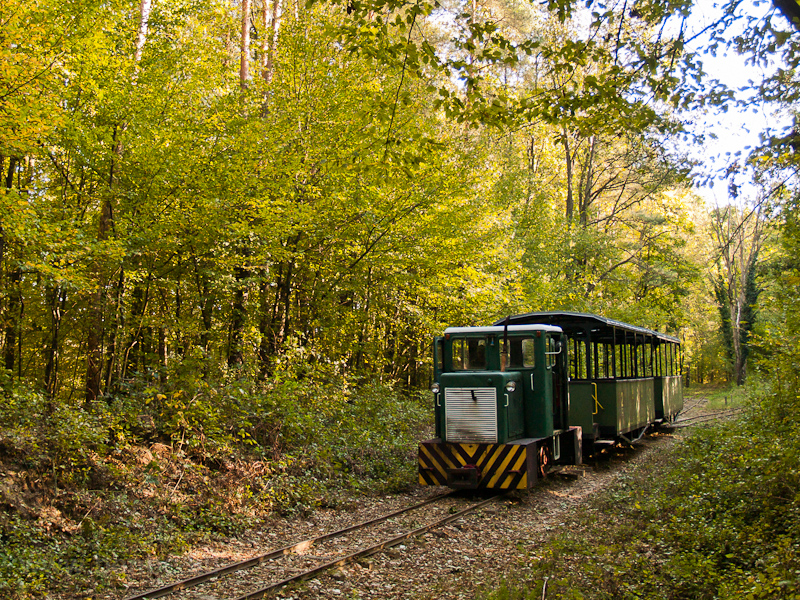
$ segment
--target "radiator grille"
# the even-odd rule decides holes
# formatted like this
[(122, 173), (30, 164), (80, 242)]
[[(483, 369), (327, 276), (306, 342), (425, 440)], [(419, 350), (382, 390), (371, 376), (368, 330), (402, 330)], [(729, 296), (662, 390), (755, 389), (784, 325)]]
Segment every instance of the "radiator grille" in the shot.
[(497, 443), (497, 413), (496, 388), (445, 388), (446, 440), (452, 442)]

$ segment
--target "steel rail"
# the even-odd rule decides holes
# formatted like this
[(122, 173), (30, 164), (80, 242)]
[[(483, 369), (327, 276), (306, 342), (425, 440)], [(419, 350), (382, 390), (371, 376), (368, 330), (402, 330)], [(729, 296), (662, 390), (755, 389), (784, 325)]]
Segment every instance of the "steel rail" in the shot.
[(739, 408), (721, 409), (673, 421), (672, 426), (677, 427), (687, 426), (686, 424), (696, 421), (701, 420), (700, 423), (718, 418), (725, 418), (737, 415), (745, 411), (745, 407), (737, 407)]
[(171, 584), (126, 598), (125, 600), (151, 600), (202, 584), (214, 578), (234, 572), (254, 567), (266, 561), (293, 553), (299, 553), (306, 550), (315, 544), (328, 540), (365, 527), (379, 523), (400, 515), (433, 503), (452, 495), (452, 491), (428, 499), (419, 503), (393, 512), (371, 520), (362, 522), (327, 534), (306, 540), (238, 562)]
[(715, 421), (727, 420), (737, 416), (742, 412), (732, 412), (730, 413), (699, 416), (690, 420), (681, 421), (680, 423), (673, 425), (673, 428), (683, 428)]
[(687, 403), (680, 412), (685, 414), (699, 407), (705, 406), (709, 402), (709, 398), (699, 398), (701, 399), (694, 400), (691, 404)]
[(470, 507), (463, 509), (444, 518), (388, 540), (353, 553), (342, 558), (336, 559), (304, 572), (238, 597), (236, 600), (256, 600), (293, 583), (298, 582), (335, 567), (342, 566), (357, 559), (372, 555), (399, 544), (404, 541), (456, 520), (473, 511), (508, 494), (507, 492), (482, 501)]

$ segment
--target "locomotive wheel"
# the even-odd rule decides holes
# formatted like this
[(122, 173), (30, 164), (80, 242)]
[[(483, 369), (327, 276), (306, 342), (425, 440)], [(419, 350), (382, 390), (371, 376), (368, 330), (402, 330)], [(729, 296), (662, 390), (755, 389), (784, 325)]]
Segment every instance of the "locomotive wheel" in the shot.
[(551, 453), (550, 449), (546, 446), (541, 446), (538, 452), (539, 474), (541, 478), (545, 478), (549, 470), (549, 466), (551, 463)]

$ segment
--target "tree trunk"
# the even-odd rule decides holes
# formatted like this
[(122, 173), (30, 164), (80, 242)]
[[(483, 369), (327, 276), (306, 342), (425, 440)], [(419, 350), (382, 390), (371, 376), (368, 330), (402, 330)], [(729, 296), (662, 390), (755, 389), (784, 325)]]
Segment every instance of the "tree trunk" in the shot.
[(582, 174), (582, 185), (579, 194), (579, 222), (582, 229), (588, 227), (588, 210), (591, 203), (591, 198), (593, 179), (593, 165), (595, 153), (596, 136), (591, 136), (589, 140), (589, 147), (586, 152), (586, 161), (583, 167)]
[(117, 361), (116, 356), (117, 339), (121, 328), (124, 327), (124, 311), (122, 303), (124, 291), (124, 270), (120, 268), (120, 275), (117, 281), (116, 286), (115, 316), (109, 327), (110, 332), (109, 337), (109, 341), (106, 348), (104, 364), (104, 373), (102, 377), (103, 388), (107, 394), (111, 391), (111, 387), (114, 382)]
[(240, 81), (240, 86), (243, 91), (247, 89), (249, 77), (250, 37), (250, 22), (251, 0), (242, 0), (241, 33), (240, 60), (240, 69), (239, 73)]
[(151, 12), (151, 0), (140, 0), (139, 11), (139, 23), (137, 33), (136, 48), (134, 56), (134, 62), (138, 65), (141, 59), (147, 36), (150, 12)]
[[(756, 283), (757, 264), (761, 243), (762, 216), (759, 211), (754, 211), (746, 216), (740, 215), (735, 208), (729, 207), (717, 211), (711, 223), (719, 254), (717, 275), (711, 281), (721, 320), (721, 331), (725, 345), (730, 371), (730, 377), (738, 386), (745, 382), (751, 334), (756, 316), (756, 305), (760, 291)], [(748, 225), (750, 217), (754, 221)]]
[[(201, 273), (197, 257), (193, 255), (192, 260), (194, 268), (195, 280), (199, 301), (199, 305), (201, 320), (201, 326), (199, 342), (205, 357), (209, 352), (210, 336), (212, 328), (212, 323), (214, 300), (213, 295), (210, 289), (208, 277)], [(184, 355), (188, 348), (188, 347), (184, 349)]]
[(64, 307), (66, 300), (66, 295), (59, 285), (54, 288), (50, 288), (47, 293), (49, 307), (51, 314), (51, 325), (50, 338), (46, 352), (46, 362), (44, 378), (47, 401), (47, 414), (52, 414), (54, 408), (52, 403), (57, 391), (60, 340), (59, 336)]
[[(5, 257), (6, 239), (6, 235), (2, 220), (0, 217), (0, 268), (1, 270)], [(13, 184), (13, 170), (11, 167), (15, 158), (11, 157), (10, 160), (9, 176), (5, 178), (4, 186), (7, 190), (11, 189), (9, 184)], [(5, 157), (0, 153), (0, 176), (5, 164)], [(2, 272), (0, 272), (0, 277), (2, 276)]]
[(200, 344), (206, 356), (210, 349), (210, 335), (212, 328), (212, 322), (213, 300), (209, 287), (209, 283), (207, 278), (203, 276), (201, 287), (202, 298), (200, 307), (201, 311), (202, 330), (200, 336)]
[[(101, 383), (103, 360), (103, 351), (102, 346), (105, 328), (105, 312), (107, 296), (106, 292), (107, 280), (103, 273), (103, 265), (97, 265), (97, 288), (92, 297), (89, 309), (89, 329), (87, 337), (87, 362), (85, 384), (85, 398), (87, 405), (99, 398), (101, 391)], [(98, 227), (98, 241), (107, 240), (113, 227), (113, 210), (109, 198), (103, 204)], [(112, 167), (111, 178), (113, 179), (114, 162), (112, 160)], [(117, 154), (115, 146), (115, 155)]]
[[(15, 369), (15, 363), (18, 354), (21, 354), (21, 323), (22, 297), (20, 283), (21, 285), (21, 270), (16, 268), (9, 274), (7, 315), (5, 333), (4, 360), (4, 365), (7, 370), (13, 373)], [(18, 364), (17, 375), (21, 377), (22, 364)]]
[[(290, 333), (291, 315), (291, 297), (293, 277), (295, 265), (293, 261), (288, 261), (285, 266), (282, 282), (278, 287), (277, 320), (279, 326), (277, 331), (276, 342), (276, 349), (283, 345)], [(277, 321), (274, 318), (273, 323)]]
[[(109, 277), (103, 265), (98, 264), (96, 269), (97, 289), (90, 302), (89, 311), (89, 331), (87, 337), (87, 360), (85, 384), (85, 399), (88, 405), (100, 396), (103, 370), (103, 345), (105, 330), (105, 313), (107, 306), (107, 290)], [(114, 228), (113, 201), (123, 154), (123, 146), (122, 137), (126, 128), (126, 123), (115, 125), (112, 141), (112, 151), (108, 185), (108, 194), (102, 205), (97, 238), (99, 242), (107, 240)], [(137, 68), (134, 79), (138, 76), (138, 67), (146, 41), (152, 0), (140, 0), (137, 33), (135, 44), (134, 62)]]
[(261, 291), (261, 316), (259, 324), (261, 339), (259, 350), (259, 369), (261, 377), (265, 377), (269, 369), (269, 359), (278, 353), (289, 334), (291, 319), (291, 304), (294, 261), (286, 261), (278, 265), (276, 280), (276, 289), (271, 308), (269, 306), (267, 286), (265, 280), (262, 284)]
[(565, 214), (568, 230), (572, 222), (574, 210), (573, 181), (573, 159), (567, 131), (564, 129), (562, 132), (562, 144), (564, 148), (565, 155), (566, 177), (566, 201)]
[[(18, 266), (9, 273), (8, 294), (8, 302), (5, 319), (6, 325), (5, 330), (4, 363), (5, 368), (13, 373), (19, 340), (20, 322), (18, 313), (22, 302), (20, 285), (21, 279), (21, 272)], [(9, 167), (3, 182), (7, 194), (12, 189), (19, 160), (12, 155), (9, 159)], [(2, 266), (5, 255), (6, 243), (5, 232), (2, 228), (2, 223), (0, 223), (0, 267)]]
[[(278, 41), (278, 34), (280, 23), (279, 9), (281, 0), (273, 0), (272, 5), (272, 11), (270, 27), (270, 34), (268, 38), (268, 50), (265, 63), (263, 67), (262, 75), (268, 85), (273, 81), (275, 66), (274, 68), (276, 50)], [(267, 0), (263, 0), (265, 7)]]
[(159, 381), (163, 384), (166, 379), (167, 355), (166, 330), (164, 327), (159, 327), (158, 332), (158, 337)]
[(259, 328), (260, 340), (258, 354), (258, 381), (264, 381), (268, 377), (272, 346), (270, 321), (269, 314), (269, 294), (268, 273), (263, 269), (259, 286), (260, 315)]
[(140, 358), (143, 351), (143, 344), (142, 323), (146, 308), (146, 295), (144, 290), (141, 285), (136, 285), (133, 290), (132, 295), (132, 303), (129, 321), (134, 328), (130, 335), (126, 348), (124, 356), (123, 379), (131, 377), (140, 371)]
[(249, 272), (245, 267), (235, 267), (236, 288), (234, 294), (231, 319), (231, 329), (229, 347), (227, 361), (229, 367), (237, 367), (242, 365), (244, 361), (243, 348), (243, 335), (246, 322), (246, 301), (248, 296), (247, 283)]

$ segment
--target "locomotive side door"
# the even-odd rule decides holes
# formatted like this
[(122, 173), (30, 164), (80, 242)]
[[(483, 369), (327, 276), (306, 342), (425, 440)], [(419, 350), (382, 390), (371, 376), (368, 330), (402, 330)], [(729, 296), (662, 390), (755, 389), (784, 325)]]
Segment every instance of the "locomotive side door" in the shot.
[(563, 430), (568, 428), (567, 419), (569, 408), (568, 379), (567, 341), (565, 336), (548, 336), (547, 351), (548, 365), (551, 369), (553, 408), (553, 428), (557, 430)]
[(541, 376), (541, 364), (537, 364), (536, 349), (537, 339), (532, 335), (516, 336), (509, 338), (509, 349), (508, 370), (520, 373), (524, 404), (521, 408), (519, 417), (525, 421), (524, 434), (528, 437), (536, 437), (540, 424), (542, 399), (546, 387)]
[[(434, 339), (432, 347), (433, 355), (433, 383), (439, 384), (441, 374), (444, 370), (444, 338), (437, 335)], [(442, 396), (443, 392), (437, 391), (434, 394), (435, 433), (435, 437), (442, 439), (444, 435), (444, 424)]]

